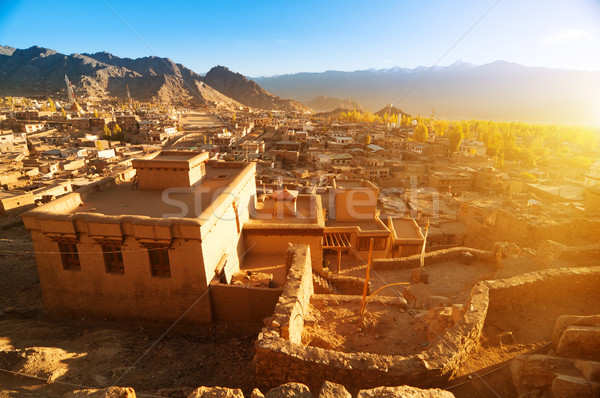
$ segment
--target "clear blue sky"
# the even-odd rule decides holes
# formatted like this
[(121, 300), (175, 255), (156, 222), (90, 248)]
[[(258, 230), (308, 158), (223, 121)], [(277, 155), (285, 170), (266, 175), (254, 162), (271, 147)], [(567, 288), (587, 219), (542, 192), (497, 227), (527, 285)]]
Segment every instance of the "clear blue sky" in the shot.
[[(218, 63), (249, 76), (269, 75), (307, 71), (377, 69), (395, 66), (410, 67), (433, 65), (497, 0), (369, 1), (203, 1), (178, 2), (95, 0), (63, 1), (10, 1), (0, 0), (0, 44), (21, 48), (38, 45), (66, 53), (106, 51), (122, 57), (138, 57), (152, 55), (168, 57), (202, 74)], [(527, 65), (592, 70), (600, 70), (600, 0), (502, 0), (440, 61), (439, 65), (447, 65), (459, 60), (480, 65), (500, 59)], [(138, 38), (109, 8), (106, 3), (143, 39)]]

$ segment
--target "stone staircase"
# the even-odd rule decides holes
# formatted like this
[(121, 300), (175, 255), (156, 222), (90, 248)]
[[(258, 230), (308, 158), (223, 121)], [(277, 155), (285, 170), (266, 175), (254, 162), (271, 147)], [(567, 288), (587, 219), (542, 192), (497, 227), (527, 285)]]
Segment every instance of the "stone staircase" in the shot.
[(550, 352), (546, 355), (534, 354), (516, 356), (511, 365), (511, 370), (514, 382), (520, 397), (587, 398), (600, 397), (600, 315), (592, 316), (562, 316), (557, 319), (554, 327)]
[(341, 293), (338, 287), (330, 281), (318, 274), (313, 271), (313, 280), (314, 290), (315, 294), (335, 294), (339, 295)]

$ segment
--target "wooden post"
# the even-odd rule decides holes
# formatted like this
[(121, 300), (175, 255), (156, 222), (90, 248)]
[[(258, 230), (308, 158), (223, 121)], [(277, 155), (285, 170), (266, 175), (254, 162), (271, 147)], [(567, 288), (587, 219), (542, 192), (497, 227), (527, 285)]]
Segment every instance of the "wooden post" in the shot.
[(341, 270), (341, 264), (342, 252), (341, 250), (337, 250), (337, 273), (339, 274)]
[(370, 238), (369, 247), (369, 251), (366, 272), (365, 279), (365, 283), (363, 291), (363, 297), (362, 299), (360, 312), (361, 316), (363, 315), (365, 310), (366, 304), (366, 300), (370, 278), (370, 269), (372, 262), (372, 254), (374, 242), (374, 238)]
[(426, 247), (426, 243), (428, 234), (429, 226), (429, 218), (427, 221), (426, 228), (424, 236), (424, 240), (421, 253), (420, 260), (420, 265), (421, 271), (424, 267), (424, 258)]

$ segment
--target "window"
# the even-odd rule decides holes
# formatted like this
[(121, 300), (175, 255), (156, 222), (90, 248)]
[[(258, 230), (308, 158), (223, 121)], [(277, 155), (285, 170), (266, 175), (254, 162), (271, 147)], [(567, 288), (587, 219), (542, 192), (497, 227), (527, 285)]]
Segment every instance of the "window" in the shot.
[(58, 247), (61, 257), (63, 269), (68, 270), (81, 270), (80, 260), (78, 254), (77, 246), (74, 242), (72, 243), (58, 243)]
[(120, 245), (112, 244), (102, 244), (102, 248), (106, 270), (107, 273), (124, 274), (124, 265), (122, 251)]
[(152, 276), (161, 277), (165, 277), (170, 278), (171, 275), (168, 248), (164, 247), (153, 247), (148, 249), (148, 251)]

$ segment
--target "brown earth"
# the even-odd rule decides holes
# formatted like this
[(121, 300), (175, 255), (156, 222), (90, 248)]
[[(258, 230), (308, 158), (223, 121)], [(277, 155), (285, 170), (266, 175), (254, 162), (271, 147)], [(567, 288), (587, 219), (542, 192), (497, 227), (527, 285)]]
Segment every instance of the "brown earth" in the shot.
[[(74, 320), (50, 320), (43, 316), (40, 287), (29, 233), (21, 226), (0, 231), (0, 369), (24, 373), (51, 380), (95, 388), (109, 386), (116, 381), (148, 350), (147, 354), (117, 384), (133, 387), (137, 393), (155, 394), (159, 389), (206, 386), (224, 386), (239, 388), (249, 394), (255, 385), (252, 361), (256, 335), (232, 330), (222, 324), (192, 329), (177, 328), (149, 350), (169, 325), (154, 325), (120, 322), (93, 321), (84, 319)], [(66, 393), (83, 387), (70, 386), (17, 376), (0, 370), (0, 397), (29, 396), (59, 397)]]
[(302, 338), (302, 344), (310, 346), (350, 353), (355, 352), (364, 352), (383, 355), (411, 355), (424, 351), (428, 345), (426, 335), (422, 332), (416, 332), (413, 327), (416, 321), (413, 317), (397, 306), (375, 302), (370, 302), (364, 316), (360, 316), (360, 301), (349, 302), (336, 300), (332, 298), (327, 300), (312, 300), (309, 315), (305, 320)]

